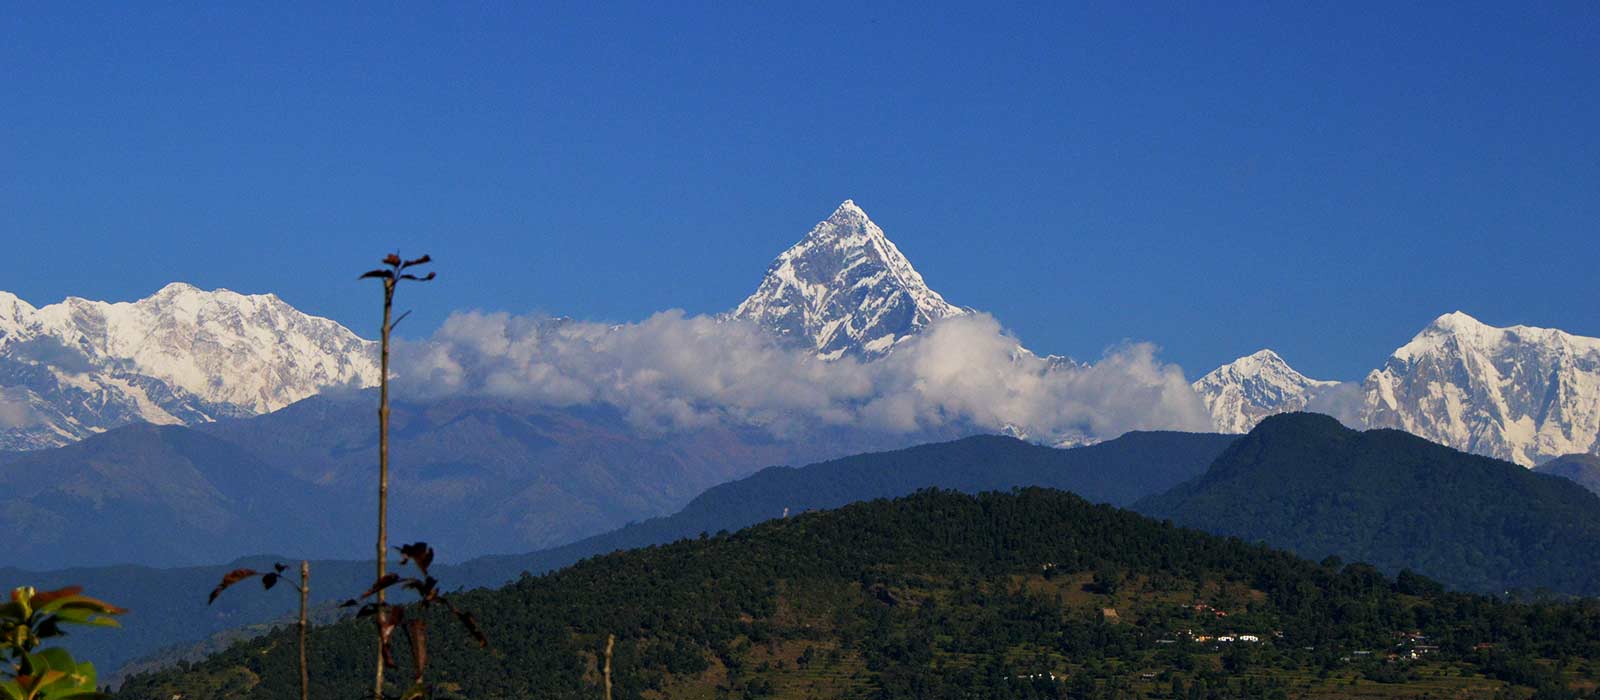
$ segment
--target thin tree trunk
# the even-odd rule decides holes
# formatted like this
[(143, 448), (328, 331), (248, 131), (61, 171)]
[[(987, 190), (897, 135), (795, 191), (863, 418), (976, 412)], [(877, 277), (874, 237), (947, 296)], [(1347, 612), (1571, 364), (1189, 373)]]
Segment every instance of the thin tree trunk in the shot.
[(299, 619), (299, 666), (300, 674), (301, 700), (309, 700), (309, 683), (307, 645), (307, 629), (308, 625), (307, 614), (309, 587), (309, 561), (302, 560), (300, 568), (301, 585), (299, 591), (300, 596)]
[[(384, 281), (384, 302), (381, 335), (379, 432), (379, 459), (378, 530), (376, 548), (376, 565), (377, 579), (382, 579), (386, 572), (386, 516), (388, 473), (388, 438), (389, 416), (388, 388), (389, 372), (389, 349), (392, 303), (396, 280)], [(374, 700), (383, 700), (384, 668), (381, 633), (375, 673)], [(380, 610), (385, 604), (385, 591), (379, 590), (376, 597), (376, 603)], [(381, 627), (384, 616), (380, 614), (374, 618)]]
[(614, 634), (608, 634), (608, 638), (605, 653), (603, 672), (604, 684), (605, 700), (612, 700), (612, 680), (611, 675), (613, 651), (615, 639)]

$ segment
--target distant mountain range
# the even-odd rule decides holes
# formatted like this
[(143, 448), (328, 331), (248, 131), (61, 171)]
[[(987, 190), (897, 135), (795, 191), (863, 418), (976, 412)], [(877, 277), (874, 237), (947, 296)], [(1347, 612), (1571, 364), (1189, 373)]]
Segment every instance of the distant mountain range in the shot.
[[(376, 448), (370, 396), (357, 390), (376, 380), (371, 343), (329, 320), (303, 314), (272, 295), (251, 296), (174, 284), (137, 303), (105, 303), (74, 298), (41, 308), (0, 293), (0, 446), (35, 451), (0, 454), (0, 523), (22, 534), (14, 551), (37, 568), (109, 562), (179, 565), (227, 560), (240, 551), (296, 550), (311, 557), (342, 557), (358, 552), (328, 524), (370, 520), (370, 465)], [(718, 424), (666, 431), (642, 431), (615, 406), (601, 403), (556, 406), (464, 394), (395, 407), (395, 501), (453, 557), (519, 552), (560, 545), (677, 509), (704, 489), (775, 464), (796, 464), (976, 433), (958, 420), (938, 429), (896, 434), (848, 425), (813, 427), (780, 438), (756, 425)], [(1531, 465), (1554, 456), (1600, 450), (1600, 341), (1537, 328), (1494, 329), (1458, 313), (1443, 316), (1359, 385), (1309, 379), (1266, 350), (1213, 371), (1193, 384), (1221, 432), (1242, 433), (1270, 414), (1295, 410), (1324, 410), (1355, 426), (1398, 427), (1450, 446)], [(873, 362), (937, 322), (971, 313), (943, 300), (859, 207), (848, 200), (773, 263), (755, 292), (723, 319), (751, 323), (820, 358)], [(304, 510), (289, 520), (305, 531), (273, 540), (258, 528), (264, 509)], [(106, 537), (89, 543), (89, 531), (62, 527), (82, 512)], [(171, 426), (166, 430), (131, 429), (72, 444), (112, 428), (139, 422)], [(1049, 357), (1041, 368), (1076, 368), (1069, 359)], [(61, 546), (75, 536), (84, 547)]]
[(63, 445), (107, 429), (135, 422), (162, 424), (194, 424), (273, 411), (331, 387), (372, 385), (378, 376), (374, 345), (333, 321), (304, 314), (273, 295), (242, 295), (227, 290), (205, 291), (176, 282), (146, 298), (130, 303), (111, 303), (75, 298), (37, 308), (6, 292), (0, 292), (0, 449), (33, 449)]
[[(112, 428), (138, 422), (193, 426), (269, 413), (331, 389), (360, 389), (377, 383), (375, 345), (335, 322), (298, 311), (274, 295), (245, 295), (222, 289), (207, 291), (175, 282), (143, 300), (113, 303), (75, 298), (37, 308), (9, 293), (0, 292), (0, 452), (59, 447)], [(810, 349), (824, 360), (848, 356), (864, 360), (880, 357), (934, 321), (968, 313), (929, 288), (907, 259), (859, 207), (849, 200), (776, 259), (754, 293), (721, 319), (758, 325), (786, 345)]]
[(1463, 313), (1444, 314), (1390, 356), (1386, 364), (1359, 382), (1323, 382), (1302, 376), (1268, 349), (1214, 370), (1193, 385), (1210, 410), (1217, 430), (1242, 433), (1270, 414), (1312, 409), (1334, 415), (1350, 426), (1364, 428), (1396, 428), (1457, 449), (1507, 460), (1528, 467), (1572, 453), (1600, 454), (1600, 339), (1573, 335), (1558, 330), (1520, 326), (1493, 328)]
[[(358, 390), (376, 380), (372, 344), (333, 322), (303, 314), (272, 295), (250, 296), (174, 284), (137, 303), (108, 303), (74, 299), (37, 309), (8, 294), (0, 298), (0, 445), (26, 452), (0, 453), (0, 481), (14, 486), (0, 495), (0, 523), (24, 535), (13, 549), (21, 565), (38, 568), (113, 562), (169, 566), (223, 561), (241, 552), (277, 550), (322, 558), (361, 554), (332, 524), (371, 521), (371, 465), (377, 449), (371, 396)], [(460, 395), (395, 406), (393, 504), (430, 533), (447, 557), (522, 552), (565, 543), (674, 510), (710, 486), (777, 464), (796, 464), (979, 432), (955, 419), (936, 429), (873, 430), (852, 424), (812, 426), (780, 436), (760, 426), (731, 421), (666, 431), (640, 430), (619, 406), (599, 402), (557, 406), (478, 395)], [(940, 319), (968, 313), (943, 301), (860, 208), (847, 201), (778, 259), (753, 295), (724, 319), (762, 326), (784, 341), (821, 357), (871, 361)], [(306, 511), (265, 528), (262, 507)], [(1042, 372), (1072, 364), (1061, 358), (1043, 358)], [(165, 431), (118, 427), (144, 423), (169, 426)], [(61, 527), (79, 515), (89, 527)]]
[[(101, 431), (135, 422), (189, 426), (268, 413), (334, 387), (368, 387), (376, 381), (373, 343), (330, 320), (304, 314), (272, 295), (246, 295), (174, 283), (136, 302), (110, 303), (75, 298), (38, 308), (0, 291), (0, 450), (24, 450), (65, 445)], [(1460, 312), (1443, 315), (1359, 382), (1308, 379), (1268, 349), (1213, 370), (1193, 383), (1219, 432), (1245, 433), (1266, 415), (1305, 409), (1328, 413), (1355, 427), (1395, 427), (1450, 446), (1531, 466), (1564, 454), (1600, 454), (1600, 340), (1525, 325), (1494, 329)], [(822, 359), (880, 359), (935, 322), (971, 313), (933, 290), (899, 249), (858, 205), (849, 199), (774, 260), (753, 294), (721, 318), (752, 322), (790, 346), (809, 350)], [(1067, 358), (1050, 356), (1049, 367), (1081, 367)]]

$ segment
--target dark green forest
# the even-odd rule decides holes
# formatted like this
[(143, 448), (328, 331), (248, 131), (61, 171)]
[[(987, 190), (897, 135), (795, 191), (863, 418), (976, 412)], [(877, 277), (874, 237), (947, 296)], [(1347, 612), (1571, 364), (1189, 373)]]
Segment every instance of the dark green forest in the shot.
[[(936, 490), (776, 520), (747, 529), (589, 559), (565, 570), (453, 597), (481, 619), (493, 646), (479, 650), (447, 619), (434, 620), (430, 669), (440, 698), (599, 698), (596, 661), (608, 633), (617, 635), (616, 697), (1125, 698), (1347, 697), (1356, 695), (1562, 698), (1591, 692), (1600, 661), (1600, 602), (1518, 603), (1455, 592), (1409, 571), (1391, 579), (1369, 565), (1309, 561), (1259, 545), (1184, 529), (1057, 491), (1035, 488), (974, 496)], [(294, 647), (288, 630), (235, 646), (205, 661), (130, 679), (119, 698), (296, 698)], [(311, 638), (314, 697), (355, 697), (370, 680), (373, 635), (368, 621), (349, 621), (314, 630)]]
[(1137, 511), (1220, 534), (1264, 542), (1316, 559), (1331, 555), (1371, 563), (1390, 574), (1409, 567), (1459, 589), (1491, 593), (1600, 595), (1600, 498), (1568, 479), (1537, 473), (1505, 461), (1464, 453), (1397, 430), (1354, 431), (1327, 416), (1300, 413), (1271, 416), (1221, 454), (1202, 477), (1134, 505)]

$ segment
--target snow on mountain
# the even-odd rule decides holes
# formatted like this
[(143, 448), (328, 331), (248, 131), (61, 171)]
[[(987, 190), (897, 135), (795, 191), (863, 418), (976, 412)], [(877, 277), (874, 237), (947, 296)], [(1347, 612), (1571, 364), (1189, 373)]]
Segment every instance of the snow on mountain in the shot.
[(934, 321), (968, 312), (949, 303), (928, 286), (902, 253), (852, 200), (846, 200), (827, 218), (772, 263), (758, 289), (730, 314), (735, 318), (753, 321), (790, 342), (813, 349), (822, 359), (834, 359), (848, 355), (870, 359), (887, 354), (897, 344)]
[(333, 321), (301, 313), (273, 295), (244, 295), (226, 290), (205, 291), (176, 282), (143, 300), (114, 303), (73, 298), (37, 309), (8, 293), (0, 292), (0, 449), (30, 449), (64, 444), (112, 427), (136, 421), (165, 424), (205, 422), (226, 416), (252, 415), (275, 410), (332, 386), (375, 384), (377, 375), (374, 346)]
[(1600, 339), (1572, 335), (1559, 330), (1523, 326), (1491, 327), (1461, 312), (1441, 316), (1405, 345), (1395, 351), (1382, 369), (1371, 372), (1364, 381), (1365, 404), (1361, 419), (1367, 426), (1398, 428), (1453, 447), (1530, 466), (1563, 454), (1600, 452)]
[[(1500, 458), (1530, 467), (1557, 456), (1575, 453), (1600, 454), (1600, 339), (1577, 336), (1558, 330), (1523, 326), (1491, 327), (1463, 313), (1456, 312), (1439, 317), (1358, 384), (1351, 383), (1355, 406), (1340, 405), (1340, 419), (1357, 428), (1397, 428), (1464, 451)], [(1293, 370), (1271, 351), (1263, 351), (1215, 370), (1192, 385), (1210, 410), (1217, 430), (1244, 433), (1269, 414), (1298, 410), (1330, 410), (1313, 403), (1340, 383), (1309, 380)]]
[(1192, 385), (1210, 412), (1215, 430), (1224, 433), (1246, 433), (1262, 419), (1272, 414), (1304, 410), (1317, 391), (1337, 386), (1339, 382), (1310, 379), (1293, 369), (1275, 351), (1264, 349), (1213, 370)]

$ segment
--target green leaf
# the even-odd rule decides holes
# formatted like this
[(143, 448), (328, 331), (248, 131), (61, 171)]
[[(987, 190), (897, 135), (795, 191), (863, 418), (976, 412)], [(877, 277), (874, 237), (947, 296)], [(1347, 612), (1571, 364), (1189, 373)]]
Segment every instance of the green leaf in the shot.
[(97, 674), (92, 662), (75, 662), (67, 650), (60, 648), (49, 648), (29, 655), (27, 661), (32, 673), (39, 677), (32, 687), (36, 691), (47, 691), (42, 694), (49, 700), (95, 691), (97, 682)]
[(93, 609), (87, 608), (71, 607), (55, 611), (54, 618), (61, 622), (100, 627), (119, 627), (120, 623), (103, 613)]
[(68, 651), (62, 648), (51, 647), (40, 651), (30, 656), (35, 668), (51, 669), (65, 671), (75, 670), (76, 664)]
[(38, 606), (35, 612), (36, 617), (53, 614), (62, 621), (97, 626), (118, 626), (109, 616), (121, 614), (126, 610), (100, 600), (79, 594), (80, 587), (70, 587), (61, 590), (37, 594), (32, 597), (32, 603)]

